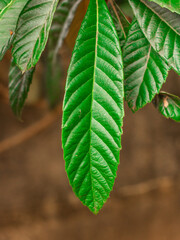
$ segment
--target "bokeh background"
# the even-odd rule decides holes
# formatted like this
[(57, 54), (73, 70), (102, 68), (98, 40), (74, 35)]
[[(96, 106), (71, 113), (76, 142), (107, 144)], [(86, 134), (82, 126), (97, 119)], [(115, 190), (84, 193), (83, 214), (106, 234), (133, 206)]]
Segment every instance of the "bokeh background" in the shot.
[[(68, 36), (60, 53), (61, 59), (62, 75), (60, 83), (61, 89), (59, 96), (60, 103), (56, 109), (50, 111), (45, 95), (46, 90), (44, 86), (46, 54), (42, 57), (42, 61), (38, 64), (29, 95), (28, 100), (23, 112), (22, 122), (15, 118), (10, 108), (8, 100), (8, 73), (10, 62), (10, 51), (0, 64), (0, 240), (97, 240), (101, 239), (126, 240), (180, 240), (180, 125), (170, 120), (163, 118), (151, 103), (134, 115), (125, 104), (125, 115), (122, 142), (123, 148), (120, 155), (120, 165), (114, 188), (109, 199), (99, 214), (95, 216), (85, 207), (80, 203), (71, 190), (64, 168), (63, 152), (61, 146), (61, 124), (63, 92), (67, 70), (76, 36), (87, 7), (88, 1), (84, 0), (79, 7)], [(171, 71), (163, 89), (174, 94), (180, 95), (180, 79), (175, 72)], [(127, 4), (122, 2), (122, 7), (128, 12)]]

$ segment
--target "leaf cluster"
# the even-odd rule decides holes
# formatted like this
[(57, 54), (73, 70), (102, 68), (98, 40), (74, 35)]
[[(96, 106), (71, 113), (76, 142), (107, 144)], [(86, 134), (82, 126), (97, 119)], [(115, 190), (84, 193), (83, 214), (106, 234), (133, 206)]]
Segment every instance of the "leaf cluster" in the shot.
[[(151, 101), (162, 115), (180, 123), (180, 98), (172, 94), (160, 91), (166, 81), (168, 72), (172, 69), (180, 75), (180, 0), (129, 0), (128, 3), (133, 12), (134, 18), (130, 19), (121, 9), (119, 4), (112, 0), (90, 0), (89, 6), (79, 32), (74, 49), (67, 77), (63, 107), (62, 138), (66, 168), (70, 183), (75, 193), (83, 203), (95, 214), (100, 210), (107, 199), (113, 187), (119, 162), (119, 154), (121, 147), (121, 140), (124, 112), (124, 99), (134, 113)], [(8, 49), (12, 46), (12, 60), (9, 75), (9, 90), (10, 102), (13, 112), (20, 117), (32, 80), (35, 67), (41, 56), (47, 44), (46, 84), (50, 106), (55, 106), (59, 100), (61, 71), (58, 53), (68, 33), (77, 10), (83, 0), (30, 0), (2, 0), (0, 4), (0, 61)]]

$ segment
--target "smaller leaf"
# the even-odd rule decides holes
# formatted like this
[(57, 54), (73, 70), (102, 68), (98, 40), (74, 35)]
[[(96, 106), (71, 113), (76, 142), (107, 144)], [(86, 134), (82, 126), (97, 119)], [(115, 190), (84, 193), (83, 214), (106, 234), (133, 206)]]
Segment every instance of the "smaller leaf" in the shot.
[(175, 12), (179, 14), (180, 14), (180, 0), (148, 0), (151, 1), (156, 2), (158, 4), (162, 7), (168, 8), (170, 11)]
[(125, 87), (125, 98), (128, 104), (132, 111), (136, 111), (144, 106), (148, 103), (151, 102), (154, 97), (160, 90), (163, 84), (166, 80), (168, 73), (168, 71), (170, 68), (160, 56), (155, 51), (147, 40), (138, 24), (137, 20), (134, 18), (129, 31), (123, 50), (124, 61)]
[(166, 8), (162, 8), (157, 4), (153, 2), (149, 2), (148, 0), (129, 0), (129, 2), (140, 27), (147, 39), (155, 50), (180, 76), (180, 19), (180, 15), (176, 13), (173, 13)]
[(180, 98), (174, 95), (164, 92), (160, 92), (160, 94), (156, 95), (155, 100), (154, 98), (153, 103), (157, 109), (158, 109), (161, 114), (167, 118), (169, 118), (177, 122), (180, 122)]
[(108, 5), (109, 10), (113, 20), (120, 42), (121, 47), (123, 47), (129, 28), (130, 24), (126, 17), (122, 11), (116, 3), (112, 0), (111, 0)]
[(27, 0), (12, 0), (8, 3), (10, 4), (5, 5), (9, 1), (5, 1), (4, 4), (0, 6), (6, 6), (4, 8), (3, 9), (0, 13), (0, 59), (1, 61), (3, 57), (6, 52), (10, 47), (11, 46), (15, 31), (17, 22), (20, 14), (24, 7), (27, 2)]
[(35, 69), (33, 68), (22, 74), (21, 70), (18, 68), (14, 62), (15, 61), (12, 61), (9, 74), (9, 95), (11, 107), (15, 115), (20, 118), (25, 101), (27, 97), (30, 86), (30, 85), (32, 81), (33, 74)]
[(19, 19), (13, 44), (12, 54), (15, 62), (18, 67), (24, 72), (30, 69), (36, 65), (46, 45), (48, 38), (51, 25), (56, 7), (58, 3), (58, 0), (38, 0), (40, 1), (34, 0), (30, 0), (25, 7), (22, 12)]

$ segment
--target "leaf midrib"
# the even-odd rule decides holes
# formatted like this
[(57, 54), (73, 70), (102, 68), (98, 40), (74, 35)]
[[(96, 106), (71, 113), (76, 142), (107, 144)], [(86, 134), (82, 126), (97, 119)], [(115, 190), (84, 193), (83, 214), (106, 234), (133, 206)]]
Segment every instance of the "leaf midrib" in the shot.
[(0, 21), (1, 19), (4, 15), (4, 14), (7, 10), (14, 2), (16, 0), (13, 0), (9, 2), (0, 12)]
[(137, 100), (140, 94), (140, 90), (143, 82), (146, 83), (143, 81), (144, 79), (144, 77), (147, 70), (147, 66), (149, 62), (151, 51), (152, 46), (150, 44), (149, 49), (147, 56), (147, 60), (146, 63), (144, 67), (145, 71), (144, 70), (143, 76), (141, 83), (139, 87), (138, 94), (136, 100), (137, 103)]
[(98, 37), (98, 32), (99, 28), (98, 24), (99, 20), (98, 5), (98, 0), (96, 0), (96, 36), (95, 49), (94, 66), (93, 80), (92, 89), (92, 95), (91, 104), (90, 113), (91, 111), (90, 120), (90, 145), (89, 149), (90, 161), (90, 175), (92, 187), (93, 203), (95, 214), (97, 210), (96, 208), (95, 199), (95, 193), (93, 187), (94, 189), (93, 185), (92, 172), (92, 167), (91, 150), (92, 145), (91, 147), (91, 141), (92, 125), (92, 112), (93, 104), (94, 92), (95, 76), (96, 76), (97, 54)]
[(156, 12), (153, 10), (155, 9), (153, 9), (144, 2), (144, 0), (139, 0), (149, 9), (156, 15), (161, 19), (161, 21), (165, 22), (169, 27), (170, 28), (178, 35), (180, 35), (177, 31), (177, 30), (172, 27), (169, 23)]

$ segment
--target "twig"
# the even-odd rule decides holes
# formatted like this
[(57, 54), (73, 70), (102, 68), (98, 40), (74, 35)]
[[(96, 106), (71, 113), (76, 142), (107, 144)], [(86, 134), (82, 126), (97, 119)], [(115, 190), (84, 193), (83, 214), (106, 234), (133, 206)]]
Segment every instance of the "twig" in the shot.
[(143, 182), (138, 184), (121, 187), (118, 192), (118, 195), (125, 197), (128, 197), (141, 195), (146, 194), (152, 191), (157, 190), (162, 190), (167, 189), (173, 186), (175, 183), (172, 177), (160, 177), (162, 178), (153, 179), (146, 182)]
[(0, 142), (0, 154), (26, 141), (39, 133), (45, 129), (54, 122), (55, 119), (57, 115), (57, 109), (49, 113), (41, 119), (32, 125), (23, 130), (19, 133), (14, 136), (11, 137)]

